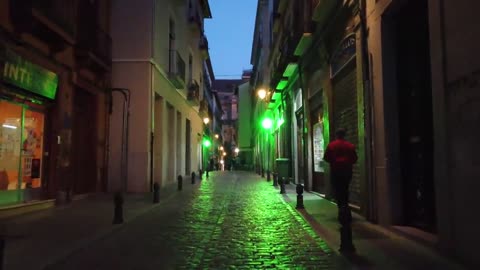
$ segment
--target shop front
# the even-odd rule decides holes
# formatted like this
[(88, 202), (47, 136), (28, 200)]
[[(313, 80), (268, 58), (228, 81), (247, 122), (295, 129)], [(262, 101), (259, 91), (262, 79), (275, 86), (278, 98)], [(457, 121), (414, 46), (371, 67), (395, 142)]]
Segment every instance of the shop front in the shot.
[(15, 204), (42, 199), (42, 189), (46, 184), (45, 170), (49, 152), (45, 150), (46, 106), (54, 100), (58, 83), (58, 75), (44, 68), (29, 62), (8, 48), (0, 48), (0, 66), (1, 70), (0, 99), (0, 206)]

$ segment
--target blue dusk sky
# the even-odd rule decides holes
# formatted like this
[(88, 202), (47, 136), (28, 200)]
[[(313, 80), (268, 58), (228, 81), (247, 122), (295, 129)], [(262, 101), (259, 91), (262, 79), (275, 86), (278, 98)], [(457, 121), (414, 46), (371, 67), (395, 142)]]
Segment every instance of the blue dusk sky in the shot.
[(254, 27), (257, 4), (257, 0), (210, 0), (209, 2), (212, 14), (212, 19), (205, 19), (205, 31), (209, 44), (209, 51), (216, 80), (217, 79), (240, 79), (243, 69), (251, 69), (250, 60)]

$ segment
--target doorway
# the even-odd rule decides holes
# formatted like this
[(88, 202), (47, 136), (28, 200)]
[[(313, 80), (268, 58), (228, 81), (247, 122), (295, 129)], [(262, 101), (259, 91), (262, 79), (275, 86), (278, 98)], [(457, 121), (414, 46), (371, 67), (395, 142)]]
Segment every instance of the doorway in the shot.
[(153, 144), (153, 164), (152, 168), (153, 172), (153, 182), (155, 182), (162, 186), (163, 164), (162, 152), (163, 132), (162, 134), (163, 128), (163, 99), (157, 94), (155, 94), (154, 115), (154, 121)]
[(397, 84), (399, 132), (399, 139), (401, 178), (403, 183), (404, 215), (406, 225), (416, 227), (431, 232), (435, 232), (435, 206), (433, 172), (433, 130), (432, 97), (429, 42), (428, 4), (426, 0), (411, 1), (403, 7), (397, 17), (396, 33), (397, 45)]
[(174, 182), (175, 178), (175, 170), (176, 162), (175, 153), (176, 155), (175, 146), (175, 125), (174, 127), (175, 119), (175, 110), (173, 106), (169, 103), (167, 103), (167, 120), (168, 118), (169, 127), (166, 132), (167, 138), (167, 153), (169, 154), (169, 158), (167, 158), (167, 182)]
[(72, 138), (73, 162), (73, 174), (72, 178), (73, 182), (72, 188), (74, 194), (82, 194), (94, 192), (96, 189), (97, 178), (96, 169), (97, 154), (96, 156), (97, 144), (97, 134), (96, 130), (97, 124), (97, 112), (96, 97), (88, 91), (76, 88), (74, 95), (73, 118)]
[[(302, 109), (296, 112), (297, 136), (296, 135), (297, 140), (297, 159), (298, 183), (307, 184), (305, 183), (304, 170), (305, 166), (304, 161), (304, 139), (303, 134), (304, 118), (303, 109)], [(307, 185), (304, 186), (307, 187)]]
[(186, 119), (185, 142), (186, 142), (185, 155), (185, 175), (188, 175), (191, 171), (191, 123), (189, 119)]

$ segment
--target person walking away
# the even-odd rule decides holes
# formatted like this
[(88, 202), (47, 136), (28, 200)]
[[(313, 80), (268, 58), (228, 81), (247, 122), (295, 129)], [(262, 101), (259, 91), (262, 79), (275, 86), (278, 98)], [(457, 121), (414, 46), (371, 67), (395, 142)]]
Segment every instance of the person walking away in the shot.
[(339, 128), (336, 132), (336, 139), (329, 143), (325, 152), (324, 160), (330, 164), (331, 183), (334, 191), (334, 196), (337, 202), (338, 212), (338, 220), (342, 226), (341, 231), (341, 243), (340, 252), (354, 252), (355, 250), (352, 241), (351, 224), (352, 218), (349, 206), (349, 186), (352, 180), (353, 166), (357, 161), (357, 154), (354, 145), (346, 140), (345, 141), (346, 131), (344, 128)]

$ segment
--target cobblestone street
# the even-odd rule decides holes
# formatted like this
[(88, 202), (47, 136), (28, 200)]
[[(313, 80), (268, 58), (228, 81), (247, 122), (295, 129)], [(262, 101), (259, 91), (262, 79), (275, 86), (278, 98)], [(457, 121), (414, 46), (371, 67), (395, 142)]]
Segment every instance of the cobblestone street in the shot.
[(155, 208), (132, 221), (123, 225), (121, 229), (54, 264), (47, 269), (262, 269), (266, 268), (285, 269), (350, 269), (348, 263), (340, 256), (333, 252), (292, 207), (285, 203), (279, 192), (263, 179), (250, 173), (234, 172), (216, 172), (210, 174), (210, 178), (197, 182), (194, 187), (186, 187), (165, 204)]

